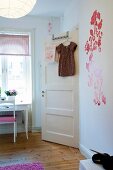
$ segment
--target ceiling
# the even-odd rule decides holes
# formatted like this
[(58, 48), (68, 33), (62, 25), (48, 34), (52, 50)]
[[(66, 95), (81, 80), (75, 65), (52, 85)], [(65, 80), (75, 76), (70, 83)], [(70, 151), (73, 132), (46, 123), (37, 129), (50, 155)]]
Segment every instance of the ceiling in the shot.
[(72, 0), (37, 0), (37, 2), (33, 9), (29, 14), (29, 15), (42, 16), (48, 16), (59, 17), (63, 15), (65, 11), (68, 7)]

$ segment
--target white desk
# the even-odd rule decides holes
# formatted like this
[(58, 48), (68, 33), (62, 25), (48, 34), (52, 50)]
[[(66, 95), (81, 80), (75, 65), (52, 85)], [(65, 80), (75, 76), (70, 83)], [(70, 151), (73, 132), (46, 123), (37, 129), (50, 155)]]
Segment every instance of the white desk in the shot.
[[(31, 106), (30, 102), (24, 101), (19, 102), (21, 101), (16, 101), (15, 99), (15, 111), (24, 111), (25, 117), (25, 125), (26, 137), (28, 140), (28, 111), (30, 106)], [(10, 107), (9, 108), (9, 109), (4, 108), (6, 107), (2, 107), (0, 108), (0, 112), (3, 111), (8, 111), (6, 110), (11, 111), (12, 111)]]

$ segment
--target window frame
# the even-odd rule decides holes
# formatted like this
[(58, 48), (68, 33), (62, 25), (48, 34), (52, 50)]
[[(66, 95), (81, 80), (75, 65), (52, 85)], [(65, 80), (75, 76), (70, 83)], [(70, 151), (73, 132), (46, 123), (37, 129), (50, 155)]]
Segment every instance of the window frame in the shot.
[[(34, 47), (33, 49), (34, 45), (34, 32), (33, 28), (32, 30), (12, 30), (4, 29), (0, 29), (0, 33), (6, 34), (4, 33), (10, 34), (14, 34), (18, 35), (16, 34), (23, 35), (21, 34), (25, 35), (25, 34), (29, 35), (29, 41), (30, 45), (29, 43), (30, 57), (30, 61), (31, 59), (30, 66), (30, 74), (28, 73), (27, 74), (26, 78), (28, 83), (28, 79), (29, 79), (30, 79), (31, 82), (30, 82), (28, 87), (27, 88), (27, 94), (31, 96), (30, 98), (31, 98), (29, 102), (33, 103), (32, 102), (33, 99), (32, 99), (34, 95), (33, 94), (35, 93), (33, 89), (34, 83), (34, 66), (33, 68), (34, 60)], [(3, 61), (2, 65), (3, 63), (3, 68), (2, 72), (4, 74), (8, 74), (6, 73), (5, 72), (7, 72), (6, 66), (5, 65), (7, 64), (4, 64), (5, 62)], [(7, 83), (5, 79), (3, 80), (4, 84), (5, 85), (3, 85), (6, 90), (6, 88), (5, 84), (7, 84)], [(28, 93), (29, 89), (28, 91), (29, 87), (31, 90), (31, 94)], [(27, 69), (27, 73), (29, 71), (28, 70), (28, 68), (25, 68)], [(29, 76), (28, 75), (30, 75), (30, 77), (31, 78), (28, 78)], [(3, 69), (4, 71), (5, 69), (4, 73), (3, 72)], [(28, 64), (26, 65), (28, 66)], [(3, 94), (3, 91), (2, 92)]]

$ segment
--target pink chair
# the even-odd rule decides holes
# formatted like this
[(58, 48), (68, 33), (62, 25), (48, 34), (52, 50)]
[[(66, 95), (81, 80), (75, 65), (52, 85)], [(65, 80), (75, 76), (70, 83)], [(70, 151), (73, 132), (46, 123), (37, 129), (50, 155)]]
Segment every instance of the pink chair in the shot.
[[(0, 112), (5, 112), (1, 115), (0, 116), (0, 124), (11, 124), (12, 123), (13, 124), (14, 138), (14, 144), (16, 141), (17, 129), (16, 131), (17, 127), (15, 115), (15, 100), (0, 100)], [(11, 111), (14, 113), (12, 115), (7, 113)]]

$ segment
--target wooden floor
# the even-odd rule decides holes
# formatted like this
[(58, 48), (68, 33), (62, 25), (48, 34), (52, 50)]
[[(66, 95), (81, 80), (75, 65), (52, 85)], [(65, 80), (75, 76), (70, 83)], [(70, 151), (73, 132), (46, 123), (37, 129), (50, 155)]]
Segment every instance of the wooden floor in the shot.
[(46, 170), (79, 170), (79, 161), (83, 159), (85, 159), (80, 153), (78, 149), (76, 149), (69, 147), (52, 143), (44, 141), (41, 140), (41, 134), (39, 133), (30, 133), (29, 135), (29, 139), (27, 140), (25, 135), (24, 133), (20, 133), (17, 138), (17, 141), (14, 145), (13, 140), (13, 135), (0, 135), (0, 165), (3, 166), (9, 164), (17, 163), (30, 162), (35, 162), (39, 161), (44, 165), (45, 169)]

